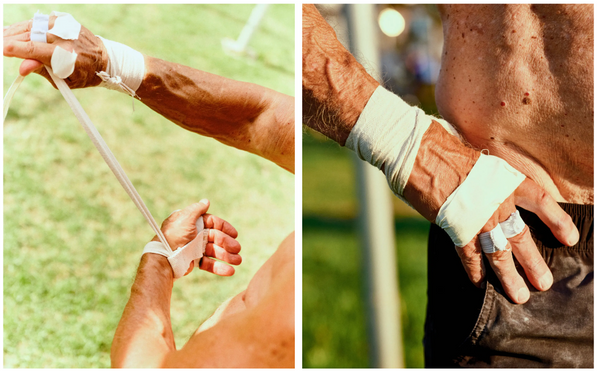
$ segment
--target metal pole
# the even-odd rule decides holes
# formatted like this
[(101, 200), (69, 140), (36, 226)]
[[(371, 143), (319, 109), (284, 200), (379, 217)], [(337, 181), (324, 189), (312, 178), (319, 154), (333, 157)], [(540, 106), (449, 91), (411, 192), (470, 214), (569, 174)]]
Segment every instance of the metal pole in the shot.
[(244, 53), (251, 38), (254, 33), (258, 27), (262, 19), (268, 8), (268, 4), (259, 4), (254, 7), (248, 20), (236, 41), (228, 39), (224, 39), (222, 42), (223, 47), (227, 50), (232, 52), (239, 53)]
[[(371, 366), (383, 368), (402, 368), (404, 364), (401, 333), (400, 300), (397, 275), (393, 213), (391, 196), (384, 176), (380, 171), (356, 157), (357, 180), (360, 204), (360, 221), (366, 295), (368, 304), (370, 353)], [(371, 4), (354, 4), (348, 6), (347, 13), (350, 47), (351, 52), (359, 59), (369, 61), (368, 70), (376, 79), (380, 80), (380, 64), (377, 43), (375, 6)]]

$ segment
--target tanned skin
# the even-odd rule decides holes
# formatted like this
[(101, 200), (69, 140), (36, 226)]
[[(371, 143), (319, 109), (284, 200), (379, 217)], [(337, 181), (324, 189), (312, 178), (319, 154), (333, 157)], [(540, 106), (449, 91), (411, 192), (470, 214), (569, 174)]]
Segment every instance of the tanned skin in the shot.
[[(303, 120), (304, 124), (322, 133), (343, 145), (370, 97), (379, 84), (375, 81), (339, 42), (334, 32), (314, 6), (305, 4), (303, 8)], [(428, 221), (434, 221), (443, 202), (464, 180), (477, 160), (480, 153), (447, 133), (440, 124), (434, 121), (424, 135), (414, 166), (404, 191), (404, 196)], [(519, 261), (532, 285), (542, 291), (550, 288), (553, 281), (552, 275), (533, 242), (528, 227), (521, 234), (509, 239), (510, 249), (486, 255), (509, 297), (516, 303), (525, 303), (530, 297), (529, 291), (522, 277), (517, 273), (512, 255)], [(558, 239), (565, 244), (572, 245), (578, 241), (579, 235), (571, 219), (546, 192), (528, 178), (499, 208), (485, 225), (480, 232), (490, 231), (500, 222), (505, 221), (516, 209), (515, 204), (534, 212), (548, 225)], [(485, 276), (485, 267), (482, 261), (482, 251), (476, 236), (466, 247), (456, 248), (469, 277), (475, 285), (480, 286)]]
[[(114, 337), (111, 353), (112, 367), (294, 367), (294, 236), (292, 232), (253, 277), (246, 290), (227, 301), (203, 324), (180, 350), (176, 350), (170, 322), (170, 303), (174, 274), (166, 258), (155, 254), (146, 254), (142, 257), (130, 297)], [(277, 164), (290, 172), (294, 173), (294, 98), (254, 84), (239, 82), (181, 65), (145, 56), (145, 78), (136, 93), (141, 102), (183, 128), (202, 135), (214, 138), (227, 145), (256, 154)], [(95, 87), (101, 82), (94, 72), (107, 70), (107, 53), (101, 41), (83, 26), (78, 39), (69, 42), (47, 33), (48, 44), (30, 42), (31, 20), (15, 24), (4, 29), (4, 56), (22, 58), (20, 74), (38, 73), (50, 80), (43, 66), (49, 66), (53, 50), (58, 45), (67, 50), (77, 50), (78, 56), (74, 72), (66, 81), (71, 88)], [(218, 217), (205, 214), (209, 203), (205, 201), (190, 206), (170, 216), (163, 224), (162, 229), (172, 248), (182, 246), (195, 236), (195, 219), (202, 214), (209, 233), (209, 241), (200, 269), (219, 275), (233, 275), (233, 266), (241, 262), (235, 229)], [(51, 17), (49, 28), (53, 26), (56, 17)]]

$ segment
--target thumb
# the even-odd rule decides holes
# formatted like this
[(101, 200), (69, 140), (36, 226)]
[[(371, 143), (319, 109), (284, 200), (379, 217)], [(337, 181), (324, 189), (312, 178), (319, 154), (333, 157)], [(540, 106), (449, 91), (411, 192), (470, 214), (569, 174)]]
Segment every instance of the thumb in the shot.
[(19, 70), (19, 74), (22, 76), (26, 76), (38, 69), (42, 67), (43, 67), (43, 63), (40, 62), (36, 60), (30, 59), (25, 59), (21, 64)]
[(208, 199), (203, 199), (198, 202), (191, 205), (192, 211), (192, 215), (193, 215), (195, 219), (194, 221), (201, 217), (201, 216), (207, 212), (210, 205), (210, 203)]

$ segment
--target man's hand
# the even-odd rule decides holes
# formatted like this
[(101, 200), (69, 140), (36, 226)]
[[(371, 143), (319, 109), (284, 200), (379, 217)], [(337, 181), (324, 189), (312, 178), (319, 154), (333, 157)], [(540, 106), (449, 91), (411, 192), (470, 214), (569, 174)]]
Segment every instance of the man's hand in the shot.
[[(25, 76), (33, 72), (44, 76), (51, 84), (55, 86), (43, 65), (51, 67), (51, 58), (55, 48), (59, 46), (68, 51), (74, 51), (78, 53), (74, 73), (65, 80), (70, 88), (81, 88), (99, 85), (102, 81), (94, 72), (105, 71), (108, 61), (106, 50), (101, 40), (86, 28), (82, 26), (78, 39), (72, 40), (64, 40), (50, 33), (46, 33), (47, 43), (30, 41), (32, 19), (14, 24), (4, 29), (4, 48), (3, 52), (4, 56), (24, 59), (19, 70), (20, 75)], [(56, 16), (51, 16), (49, 22), (49, 31), (54, 25)]]
[[(338, 41), (334, 31), (325, 21), (314, 6), (304, 4), (303, 12), (303, 123), (333, 139), (343, 146), (351, 131), (378, 84)], [(438, 123), (434, 121), (424, 134), (413, 169), (404, 190), (394, 190), (410, 202), (417, 211), (433, 223), (443, 203), (466, 178), (479, 156), (479, 152), (465, 145), (457, 138), (451, 135)], [(548, 290), (553, 282), (552, 275), (536, 247), (526, 226), (524, 231), (509, 240), (508, 250), (496, 252), (487, 257), (500, 280), (508, 296), (516, 303), (525, 303), (529, 298), (529, 292), (523, 278), (517, 273), (511, 251), (515, 255), (533, 286), (540, 290)], [(577, 230), (570, 218), (549, 195), (530, 180), (525, 180), (515, 192), (502, 203), (479, 233), (489, 231), (508, 218), (518, 205), (535, 213), (547, 224), (559, 241), (569, 245), (575, 244), (579, 238)], [(470, 243), (457, 250), (470, 280), (477, 286), (481, 287), (485, 274), (481, 248), (477, 235)]]
[[(198, 233), (195, 223), (198, 218), (203, 218), (205, 228), (209, 229), (208, 240), (206, 247), (205, 253), (200, 263), (200, 269), (222, 276), (230, 276), (234, 274), (235, 270), (231, 265), (238, 265), (243, 261), (239, 254), (241, 247), (237, 239), (238, 233), (234, 227), (226, 221), (214, 215), (206, 214), (210, 204), (208, 200), (204, 199), (199, 202), (190, 205), (183, 209), (173, 212), (162, 224), (161, 229), (173, 251), (185, 245), (195, 238)], [(191, 262), (188, 270), (185, 275), (189, 274), (193, 269), (193, 262)], [(159, 241), (158, 237), (154, 236), (153, 241)], [(224, 262), (217, 261), (209, 257), (216, 258)]]
[[(424, 135), (414, 166), (404, 192), (404, 197), (425, 217), (433, 223), (446, 199), (466, 178), (479, 156), (479, 152), (465, 146), (455, 137), (446, 132), (435, 120)], [(465, 247), (456, 247), (457, 252), (470, 279), (476, 286), (481, 287), (486, 274), (481, 246), (478, 237), (481, 233), (490, 231), (500, 223), (506, 221), (515, 210), (517, 205), (534, 213), (548, 226), (559, 241), (568, 246), (576, 244), (579, 239), (579, 234), (569, 215), (542, 189), (530, 179), (526, 179), (499, 207), (477, 235)], [(526, 225), (524, 230), (516, 236), (508, 239), (508, 249), (485, 255), (511, 300), (519, 304), (525, 303), (530, 297), (530, 293), (523, 279), (517, 272), (512, 253), (523, 268), (531, 284), (540, 291), (548, 290), (553, 282), (553, 276), (540, 254), (531, 236), (529, 229)]]

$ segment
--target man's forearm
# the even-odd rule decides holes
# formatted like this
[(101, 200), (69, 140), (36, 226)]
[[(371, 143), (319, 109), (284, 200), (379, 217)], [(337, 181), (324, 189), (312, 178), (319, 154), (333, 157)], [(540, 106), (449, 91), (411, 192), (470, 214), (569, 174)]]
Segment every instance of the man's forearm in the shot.
[(141, 86), (136, 92), (144, 104), (185, 129), (214, 138), (227, 145), (262, 156), (291, 171), (294, 167), (294, 98), (251, 83), (236, 81), (181, 65), (145, 56), (146, 74)]
[(379, 85), (344, 47), (339, 42), (334, 31), (325, 21), (314, 6), (305, 4), (303, 8), (303, 69), (302, 73), (303, 85), (303, 123), (333, 139), (343, 146), (349, 134), (372, 94)]
[(175, 350), (175, 346), (170, 319), (170, 302), (173, 283), (173, 277), (172, 270), (166, 258), (155, 254), (145, 254), (142, 258), (131, 292), (131, 296), (126, 306), (116, 331), (111, 350), (111, 363), (113, 367), (160, 367), (168, 353)]

